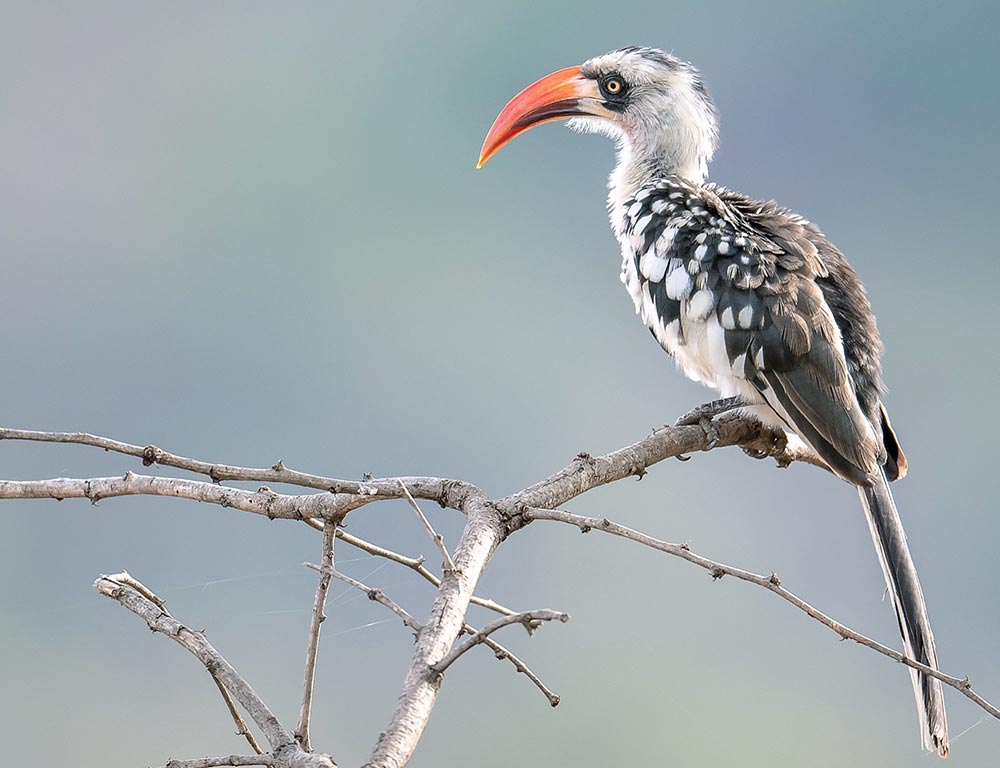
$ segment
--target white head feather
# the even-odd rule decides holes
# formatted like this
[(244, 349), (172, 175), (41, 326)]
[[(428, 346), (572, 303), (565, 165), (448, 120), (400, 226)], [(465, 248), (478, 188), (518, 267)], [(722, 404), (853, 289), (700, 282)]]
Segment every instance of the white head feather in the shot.
[(605, 134), (617, 143), (620, 163), (611, 177), (612, 197), (628, 196), (651, 175), (670, 173), (697, 184), (705, 181), (718, 139), (718, 120), (716, 111), (699, 73), (693, 66), (657, 49), (641, 47), (627, 47), (589, 60), (582, 65), (582, 74), (596, 80), (616, 73), (627, 85), (627, 99), (623, 107), (609, 118), (585, 116), (572, 119), (568, 125), (575, 130)]

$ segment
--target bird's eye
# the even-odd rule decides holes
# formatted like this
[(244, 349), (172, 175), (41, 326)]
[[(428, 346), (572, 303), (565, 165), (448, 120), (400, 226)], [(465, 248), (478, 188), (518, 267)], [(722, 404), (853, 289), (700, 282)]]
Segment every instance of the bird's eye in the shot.
[(600, 81), (601, 89), (606, 96), (615, 97), (620, 97), (626, 92), (626, 86), (622, 78), (617, 75), (609, 75)]

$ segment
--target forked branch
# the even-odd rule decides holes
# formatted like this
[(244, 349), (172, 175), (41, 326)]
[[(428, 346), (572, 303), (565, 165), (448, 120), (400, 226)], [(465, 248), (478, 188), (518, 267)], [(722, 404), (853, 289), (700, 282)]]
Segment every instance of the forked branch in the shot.
[(399, 484), (405, 495), (410, 505), (415, 512), (429, 536), (437, 547), (442, 557), (442, 569), (446, 573), (454, 570), (454, 563), (445, 543), (442, 535), (436, 531), (422, 511), (403, 481), (400, 479)]
[(959, 678), (945, 674), (853, 630), (820, 611), (784, 587), (776, 573), (765, 576), (719, 562), (694, 553), (687, 544), (674, 544), (657, 539), (614, 522), (606, 518), (588, 517), (560, 510), (528, 508), (523, 511), (524, 519), (558, 521), (575, 526), (585, 533), (594, 530), (617, 536), (682, 559), (709, 571), (714, 579), (730, 576), (762, 587), (774, 593), (845, 639), (851, 640), (951, 686), (973, 701), (994, 717), (1000, 719), (1000, 710), (974, 691), (968, 678)]
[[(348, 533), (339, 527), (336, 532), (337, 538), (371, 555), (387, 559), (405, 566), (411, 569), (435, 587), (440, 587), (441, 580), (423, 565), (424, 561), (423, 557), (412, 558), (372, 543)], [(474, 596), (470, 599), (471, 603), (503, 615), (512, 615), (516, 612), (490, 599)], [(315, 526), (318, 530), (322, 530), (322, 523)]]
[(93, 585), (101, 594), (118, 602), (144, 620), (151, 630), (169, 637), (194, 655), (206, 668), (213, 677), (220, 681), (247, 712), (261, 730), (271, 747), (271, 755), (263, 760), (257, 755), (257, 764), (267, 764), (267, 758), (275, 768), (335, 768), (335, 763), (328, 755), (307, 753), (300, 748), (293, 736), (278, 720), (259, 696), (234, 668), (207, 640), (202, 632), (192, 630), (172, 617), (163, 606), (148, 597), (152, 593), (127, 574), (100, 576)]
[[(512, 664), (517, 672), (524, 674), (539, 690), (546, 698), (551, 706), (556, 707), (560, 702), (560, 697), (548, 688), (536, 673), (524, 662), (507, 648), (472, 626), (465, 622), (462, 629), (463, 633), (472, 636), (481, 635), (481, 642), (493, 651), (496, 658), (501, 661), (506, 660)], [(381, 589), (369, 586), (344, 574), (334, 571), (331, 575), (366, 594), (372, 600), (382, 604), (402, 619), (404, 624), (418, 634), (424, 627), (416, 621), (412, 615), (387, 596)], [(525, 625), (531, 632), (536, 628), (540, 620), (527, 616)], [(521, 621), (524, 614), (509, 612), (507, 616), (516, 616), (515, 621)], [(305, 566), (318, 571), (321, 567), (305, 562)]]
[(485, 642), (491, 634), (511, 624), (520, 623), (531, 633), (539, 622), (556, 621), (565, 622), (569, 620), (569, 614), (548, 610), (533, 610), (500, 618), (491, 623), (473, 635), (451, 651), (448, 655), (432, 666), (433, 670), (439, 674), (444, 673), (448, 667), (464, 654), (476, 646)]

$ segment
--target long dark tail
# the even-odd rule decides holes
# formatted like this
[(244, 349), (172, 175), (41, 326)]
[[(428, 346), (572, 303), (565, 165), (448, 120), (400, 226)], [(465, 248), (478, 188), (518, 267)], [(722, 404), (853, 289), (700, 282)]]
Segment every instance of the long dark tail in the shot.
[[(896, 610), (906, 655), (934, 669), (938, 669), (937, 655), (924, 598), (915, 567), (908, 549), (906, 538), (884, 471), (872, 487), (859, 487), (859, 493), (864, 507), (875, 546), (893, 604)], [(949, 748), (946, 715), (941, 682), (911, 668), (910, 670), (922, 732), (923, 747), (946, 758)]]

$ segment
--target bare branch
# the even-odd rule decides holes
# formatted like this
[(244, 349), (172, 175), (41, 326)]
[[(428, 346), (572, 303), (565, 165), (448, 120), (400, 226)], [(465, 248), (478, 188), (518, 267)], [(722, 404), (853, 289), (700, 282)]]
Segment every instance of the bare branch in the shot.
[[(350, 534), (338, 527), (336, 533), (338, 538), (355, 547), (370, 554), (393, 561), (412, 569), (427, 581), (436, 587), (440, 586), (441, 580), (423, 565), (423, 557), (413, 558), (405, 556)], [(474, 596), (470, 599), (471, 603), (504, 615), (514, 615), (514, 611), (490, 599)], [(321, 523), (318, 530), (322, 530)]]
[(483, 642), (493, 633), (504, 627), (517, 623), (522, 623), (529, 632), (533, 632), (533, 626), (536, 622), (555, 621), (566, 622), (569, 618), (569, 614), (544, 609), (540, 610), (529, 611), (500, 618), (491, 623), (479, 631), (475, 632), (473, 636), (455, 648), (445, 657), (430, 667), (440, 675), (462, 655)]
[[(39, 432), (0, 428), (0, 438), (89, 445), (141, 458), (145, 464), (157, 463), (209, 475), (213, 483), (126, 473), (124, 477), (80, 479), (57, 478), (37, 481), (0, 480), (0, 499), (63, 498), (87, 498), (95, 503), (102, 498), (127, 495), (173, 496), (216, 504), (274, 518), (305, 520), (336, 517), (374, 501), (411, 497), (433, 500), (444, 506), (461, 510), (469, 497), (483, 495), (474, 485), (462, 481), (425, 477), (410, 477), (348, 481), (287, 470), (280, 461), (267, 470), (209, 463), (170, 454), (152, 446), (142, 447), (84, 433)], [(698, 425), (664, 427), (643, 440), (598, 459), (582, 453), (564, 470), (501, 501), (547, 508), (557, 507), (591, 488), (630, 476), (641, 476), (649, 466), (664, 459), (706, 449), (713, 440)], [(789, 447), (784, 434), (738, 416), (726, 416), (712, 422), (719, 435), (718, 446), (736, 445), (775, 458), (782, 467), (796, 460), (824, 466), (819, 458), (802, 447)], [(325, 490), (329, 493), (302, 495), (277, 494), (265, 486), (255, 492), (216, 485), (224, 480), (286, 483)]]
[(100, 436), (77, 432), (47, 432), (6, 428), (0, 428), (0, 440), (14, 440), (85, 445), (138, 458), (147, 466), (158, 464), (209, 476), (215, 484), (224, 481), (238, 481), (287, 484), (327, 491), (335, 495), (334, 511), (342, 513), (376, 500), (404, 498), (398, 483), (402, 479), (411, 493), (418, 498), (434, 501), (445, 507), (459, 510), (465, 496), (479, 489), (463, 481), (442, 478), (418, 477), (367, 479), (363, 481), (351, 481), (299, 472), (286, 468), (280, 459), (271, 468), (251, 468), (208, 462), (179, 456), (162, 450), (155, 445), (139, 446)]
[(122, 571), (112, 577), (116, 582), (131, 587), (157, 606), (164, 609), (165, 601), (126, 571)]
[(135, 495), (167, 496), (215, 504), (269, 517), (298, 520), (316, 517), (331, 517), (342, 513), (336, 502), (336, 496), (326, 493), (299, 495), (277, 494), (264, 486), (256, 492), (232, 488), (201, 481), (143, 475), (128, 472), (123, 476), (86, 479), (59, 478), (47, 480), (27, 481), (0, 480), (0, 499), (86, 498), (95, 504), (105, 498)]
[[(766, 587), (839, 634), (956, 688), (996, 718), (1000, 711), (972, 690), (971, 683), (935, 671), (838, 623), (783, 588), (775, 574), (765, 577), (694, 555), (686, 546), (666, 543), (603, 519), (584, 517), (554, 509), (588, 490), (628, 477), (642, 477), (650, 466), (665, 459), (736, 444), (757, 458), (771, 456), (783, 467), (796, 460), (827, 468), (817, 455), (798, 443), (790, 444), (784, 432), (764, 427), (738, 413), (721, 415), (718, 402), (687, 415), (680, 424), (659, 429), (645, 439), (598, 458), (582, 452), (565, 469), (504, 499), (492, 500), (470, 483), (441, 478), (407, 477), (348, 481), (291, 471), (280, 462), (265, 470), (202, 462), (170, 454), (152, 446), (141, 447), (83, 433), (55, 433), (0, 429), (0, 438), (88, 445), (137, 457), (146, 465), (159, 464), (207, 475), (214, 483), (127, 473), (124, 477), (0, 482), (0, 498), (87, 498), (94, 502), (110, 496), (145, 494), (194, 499), (276, 518), (300, 520), (323, 531), (332, 555), (319, 566), (321, 584), (335, 577), (361, 590), (399, 615), (418, 635), (397, 705), (367, 764), (375, 768), (400, 768), (410, 759), (432, 710), (444, 670), (476, 644), (484, 644), (528, 676), (554, 707), (560, 701), (525, 664), (488, 635), (509, 624), (520, 622), (530, 629), (542, 620), (565, 619), (565, 613), (532, 611), (518, 614), (490, 600), (474, 597), (476, 585), (501, 540), (536, 519), (554, 520), (627, 538), (707, 568), (717, 579), (725, 574)], [(153, 630), (165, 633), (197, 656), (214, 676), (219, 686), (241, 703), (272, 745), (271, 755), (260, 756), (255, 764), (284, 768), (332, 767), (329, 756), (308, 754), (201, 634), (179, 624), (162, 608), (162, 600), (126, 574), (98, 579), (94, 586), (145, 619)], [(410, 558), (342, 532), (336, 525), (347, 512), (374, 501), (405, 498), (414, 509), (444, 558), (442, 579), (423, 566), (423, 558)], [(334, 570), (331, 545), (335, 536), (373, 555), (404, 564), (438, 589), (424, 626), (382, 593)], [(465, 513), (466, 525), (452, 556), (415, 500), (430, 500)], [(303, 697), (303, 713), (296, 734), (307, 747), (316, 651), (326, 592), (317, 586)], [(228, 481), (287, 483), (323, 492), (303, 495), (278, 494), (265, 487), (255, 491), (217, 486)], [(471, 602), (504, 615), (479, 632), (464, 620)], [(171, 764), (171, 768), (195, 768), (199, 765), (250, 764), (189, 761)], [(455, 647), (462, 632), (472, 636)], [(205, 760), (249, 760), (238, 756)]]
[[(149, 599), (144, 593), (150, 591), (132, 586), (135, 581), (131, 576), (123, 575), (120, 581), (116, 575), (98, 577), (93, 586), (103, 595), (115, 600), (144, 620), (150, 629), (171, 638), (191, 653), (204, 665), (211, 675), (221, 682), (251, 716), (271, 746), (272, 765), (279, 768), (335, 768), (335, 764), (328, 755), (306, 753), (298, 745), (293, 736), (277, 719), (252, 688), (220, 653), (209, 643), (202, 632), (192, 630), (175, 619), (161, 606)], [(267, 763), (265, 759), (258, 758), (258, 765)]]
[[(482, 643), (491, 649), (498, 660), (508, 660), (514, 667), (516, 671), (525, 675), (540, 691), (546, 698), (551, 706), (556, 707), (560, 702), (560, 696), (551, 691), (531, 668), (510, 650), (487, 636), (483, 636)], [(408, 627), (419, 634), (423, 627), (404, 609), (385, 595), (381, 589), (371, 587), (344, 574), (334, 571), (331, 575), (367, 594), (370, 599), (381, 603), (399, 616)], [(473, 636), (479, 634), (478, 630), (466, 623), (463, 627), (463, 633)], [(527, 619), (527, 626), (531, 632), (539, 624), (537, 620)], [(305, 562), (305, 566), (314, 570), (321, 570), (319, 566)], [(338, 537), (342, 531), (338, 527), (337, 531)], [(512, 611), (508, 615), (515, 615)]]
[(400, 486), (404, 492), (408, 501), (422, 523), (426, 531), (433, 541), (438, 549), (442, 557), (442, 569), (446, 573), (454, 570), (454, 563), (450, 555), (444, 542), (443, 536), (436, 531), (431, 524), (418, 505), (402, 480), (399, 481)]
[(264, 753), (262, 749), (237, 708), (229, 692), (215, 674), (211, 674), (212, 679), (219, 691), (233, 719), (236, 726), (236, 734), (245, 737), (251, 747), (258, 756)]
[(687, 544), (673, 544), (649, 536), (611, 521), (607, 518), (587, 517), (560, 510), (529, 508), (522, 512), (528, 520), (548, 520), (566, 523), (576, 526), (583, 532), (596, 530), (627, 539), (662, 552), (678, 557), (709, 571), (715, 580), (727, 575), (762, 587), (774, 593), (838, 634), (841, 638), (852, 640), (892, 659), (936, 679), (958, 690), (996, 718), (1000, 719), (1000, 710), (974, 691), (968, 678), (958, 678), (945, 674), (865, 636), (849, 628), (818, 610), (784, 587), (776, 573), (764, 576), (718, 562), (694, 553)]
[(274, 762), (267, 756), (258, 754), (249, 756), (233, 755), (224, 757), (195, 759), (182, 761), (172, 760), (167, 763), (165, 768), (215, 768), (221, 766), (273, 766)]
[(440, 677), (430, 668), (447, 654), (465, 625), (465, 614), (479, 578), (503, 537), (505, 526), (504, 518), (485, 496), (478, 494), (467, 497), (464, 506), (466, 524), (454, 555), (454, 570), (444, 575), (428, 619), (417, 640), (408, 670), (390, 722), (379, 738), (368, 764), (380, 768), (399, 768), (406, 764), (413, 752), (426, 725), (438, 693)]
[(309, 734), (316, 664), (318, 654), (321, 625), (326, 618), (325, 609), (334, 563), (334, 544), (337, 525), (331, 520), (324, 528), (322, 540), (322, 566), (316, 589), (308, 639), (304, 673), (303, 694), (299, 722), (295, 732), (296, 739), (305, 751), (311, 751)]
[[(706, 450), (715, 438), (698, 425), (662, 427), (649, 436), (629, 446), (597, 458), (582, 452), (564, 469), (523, 490), (496, 502), (500, 507), (506, 509), (522, 505), (544, 508), (555, 508), (591, 489), (629, 477), (641, 478), (649, 467), (666, 459)], [(789, 448), (787, 437), (782, 431), (769, 428), (738, 414), (715, 419), (712, 423), (718, 436), (714, 447), (739, 446), (756, 454), (773, 457), (780, 466), (786, 466), (794, 461), (803, 461), (827, 468), (820, 458), (806, 449)], [(518, 527), (516, 518), (512, 531)]]
[(264, 734), (273, 749), (293, 742), (293, 737), (280, 723), (260, 698), (225, 658), (208, 642), (203, 633), (188, 628), (172, 617), (162, 606), (158, 606), (124, 580), (119, 580), (116, 575), (100, 576), (93, 585), (100, 593), (115, 600), (144, 620), (152, 631), (161, 633), (175, 641), (199, 659), (212, 675), (221, 681), (247, 711)]
[[(539, 677), (518, 657), (499, 643), (486, 636), (482, 643), (492, 650), (497, 659), (501, 660), (508, 659), (518, 672), (524, 674), (539, 690), (545, 696), (551, 707), (557, 707), (561, 701), (561, 697), (549, 689)], [(467, 624), (463, 627), (467, 634), (476, 634), (477, 630)]]
[(331, 567), (327, 569), (310, 563), (304, 563), (305, 566), (326, 575), (331, 576), (367, 594), (370, 600), (378, 602), (388, 608), (403, 620), (404, 624), (418, 634), (423, 627), (404, 609), (385, 595), (381, 589), (369, 587), (363, 583), (335, 570)]

